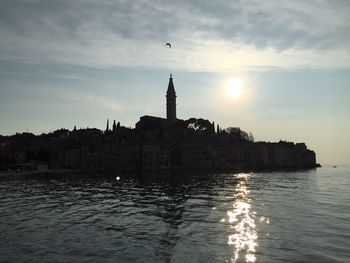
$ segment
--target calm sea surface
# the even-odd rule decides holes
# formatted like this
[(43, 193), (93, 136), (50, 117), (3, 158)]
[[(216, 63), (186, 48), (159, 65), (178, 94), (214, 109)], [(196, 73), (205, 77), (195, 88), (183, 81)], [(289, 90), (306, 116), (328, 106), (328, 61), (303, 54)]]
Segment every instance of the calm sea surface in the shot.
[(315, 170), (298, 172), (249, 173), (231, 174), (227, 173), (205, 174), (165, 174), (137, 176), (116, 174), (87, 176), (44, 177), (18, 180), (0, 180), (0, 262), (328, 262), (350, 262), (350, 167), (326, 167)]

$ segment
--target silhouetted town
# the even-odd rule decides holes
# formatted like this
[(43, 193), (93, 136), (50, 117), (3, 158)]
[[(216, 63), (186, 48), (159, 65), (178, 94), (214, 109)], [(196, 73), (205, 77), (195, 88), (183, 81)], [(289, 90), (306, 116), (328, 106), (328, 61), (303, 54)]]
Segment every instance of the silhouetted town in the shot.
[(26, 133), (17, 134), (10, 136), (0, 136), (0, 170), (34, 170), (57, 169), (82, 169), (86, 170), (101, 169), (130, 170), (190, 169), (302, 169), (313, 168), (317, 166), (316, 159), (314, 151), (307, 149), (305, 143), (281, 142), (254, 142), (253, 135), (238, 128), (231, 127), (224, 129), (205, 119), (191, 118), (187, 120), (178, 119), (176, 115), (176, 93), (174, 87), (172, 75), (170, 75), (166, 97), (166, 119), (152, 116), (142, 116), (133, 129), (114, 122), (110, 124), (108, 119), (105, 131), (94, 128), (78, 129), (60, 129), (47, 134), (37, 135)]

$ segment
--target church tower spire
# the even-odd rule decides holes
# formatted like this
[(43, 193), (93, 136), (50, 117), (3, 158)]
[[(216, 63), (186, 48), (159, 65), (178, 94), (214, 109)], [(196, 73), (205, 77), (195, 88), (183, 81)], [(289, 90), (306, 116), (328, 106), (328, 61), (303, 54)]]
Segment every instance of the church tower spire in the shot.
[(105, 132), (108, 132), (109, 130), (109, 119), (107, 119), (107, 123)]
[(176, 120), (176, 95), (173, 82), (172, 74), (170, 74), (169, 82), (167, 91), (166, 96), (167, 117), (167, 120), (171, 122), (177, 121)]

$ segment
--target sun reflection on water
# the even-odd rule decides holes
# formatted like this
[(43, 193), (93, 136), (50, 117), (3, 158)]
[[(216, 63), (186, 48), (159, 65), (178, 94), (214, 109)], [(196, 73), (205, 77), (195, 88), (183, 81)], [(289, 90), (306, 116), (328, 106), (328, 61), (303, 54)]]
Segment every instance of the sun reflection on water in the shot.
[[(251, 200), (249, 197), (249, 191), (247, 188), (246, 183), (250, 176), (250, 174), (237, 174), (236, 178), (240, 181), (236, 186), (234, 195), (235, 201), (233, 205), (233, 210), (227, 211), (228, 221), (228, 226), (229, 224), (231, 234), (228, 237), (228, 245), (234, 249), (234, 256), (230, 261), (235, 262), (241, 257), (245, 257), (245, 262), (255, 262), (256, 260), (255, 252), (258, 245), (257, 238), (258, 238), (257, 234), (255, 221), (256, 217), (256, 213), (251, 209)], [(223, 219), (222, 222), (226, 222)]]

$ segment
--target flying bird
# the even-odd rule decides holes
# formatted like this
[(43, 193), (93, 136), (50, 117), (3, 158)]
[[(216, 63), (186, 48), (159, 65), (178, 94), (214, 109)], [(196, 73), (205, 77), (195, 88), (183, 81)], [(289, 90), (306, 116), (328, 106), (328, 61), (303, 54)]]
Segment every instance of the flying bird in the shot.
[(169, 46), (169, 48), (171, 48), (171, 44), (169, 43), (164, 44), (167, 46)]

